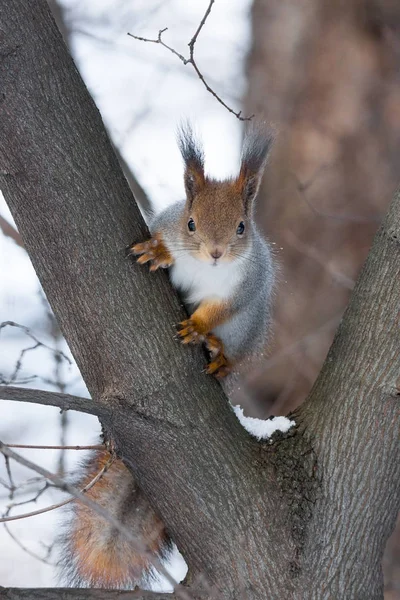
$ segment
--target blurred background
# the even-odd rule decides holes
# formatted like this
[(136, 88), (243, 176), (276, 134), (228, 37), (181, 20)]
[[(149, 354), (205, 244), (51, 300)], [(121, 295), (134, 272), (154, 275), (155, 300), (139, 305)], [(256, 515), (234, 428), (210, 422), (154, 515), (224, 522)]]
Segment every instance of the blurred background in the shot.
[[(248, 376), (249, 395), (244, 412), (260, 418), (289, 412), (303, 401), (317, 376), (377, 228), (399, 181), (400, 163), (400, 4), (394, 0), (216, 0), (195, 45), (195, 60), (210, 87), (234, 111), (273, 123), (279, 133), (259, 197), (257, 221), (274, 246), (280, 272), (275, 305), (274, 337), (267, 359)], [(135, 40), (126, 33), (154, 39), (167, 26), (163, 40), (187, 58), (188, 44), (209, 5), (209, 0), (50, 0), (49, 5), (80, 72), (97, 105), (131, 187), (144, 212), (158, 210), (183, 196), (182, 166), (174, 135), (181, 119), (190, 118), (204, 140), (207, 172), (221, 178), (236, 173), (244, 124), (208, 93), (193, 69), (160, 45)], [(57, 326), (4, 200), (0, 195), (0, 323), (0, 382), (87, 395), (84, 383)], [(0, 525), (0, 584), (6, 586), (54, 586), (56, 554), (54, 542), (62, 518), (57, 510)], [(18, 444), (96, 444), (99, 428), (95, 418), (41, 406), (0, 402), (0, 440)], [(64, 496), (21, 467), (0, 461), (0, 515), (17, 515), (59, 502)], [(391, 536), (384, 559), (385, 600), (400, 600), (400, 531)], [(53, 471), (73, 475), (84, 452), (27, 450), (25, 455)], [(185, 565), (176, 552), (171, 569), (176, 578), (184, 577)]]

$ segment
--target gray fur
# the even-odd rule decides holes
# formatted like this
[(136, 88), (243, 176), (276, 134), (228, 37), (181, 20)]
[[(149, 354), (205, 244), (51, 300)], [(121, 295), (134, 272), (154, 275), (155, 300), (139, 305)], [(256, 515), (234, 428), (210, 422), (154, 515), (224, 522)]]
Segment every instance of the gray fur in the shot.
[(259, 350), (267, 340), (271, 322), (271, 298), (274, 285), (275, 277), (271, 254), (268, 244), (260, 235), (253, 224), (250, 256), (249, 260), (243, 259), (243, 279), (236, 291), (234, 299), (234, 306), (237, 312), (228, 322), (216, 328), (214, 332), (223, 342), (228, 356), (236, 360), (250, 355)]
[[(243, 277), (235, 290), (232, 298), (235, 314), (231, 319), (222, 325), (215, 328), (214, 333), (223, 341), (228, 358), (238, 360), (259, 350), (267, 340), (271, 319), (272, 294), (275, 280), (275, 272), (270, 248), (268, 244), (261, 236), (251, 220), (247, 225), (250, 226), (248, 255), (240, 259)], [(155, 217), (150, 226), (152, 233), (160, 232), (168, 249), (172, 252), (179, 250), (177, 244), (182, 245), (180, 226), (185, 207), (185, 201), (180, 201), (168, 207)], [(188, 312), (192, 313), (198, 307), (188, 304)], [(185, 290), (181, 289), (180, 292), (185, 300)]]
[(204, 151), (202, 146), (198, 139), (196, 139), (192, 128), (189, 123), (182, 123), (178, 130), (178, 144), (184, 161), (187, 166), (192, 165), (199, 171), (204, 171)]
[(270, 129), (258, 124), (255, 125), (251, 124), (246, 131), (242, 147), (241, 162), (241, 168), (245, 168), (246, 172), (257, 173), (264, 170), (270, 151), (274, 141), (274, 132)]
[(274, 139), (274, 131), (259, 124), (250, 125), (245, 134), (242, 148), (240, 176), (246, 181), (243, 192), (243, 198), (246, 214), (250, 213), (261, 182), (262, 175), (266, 165)]

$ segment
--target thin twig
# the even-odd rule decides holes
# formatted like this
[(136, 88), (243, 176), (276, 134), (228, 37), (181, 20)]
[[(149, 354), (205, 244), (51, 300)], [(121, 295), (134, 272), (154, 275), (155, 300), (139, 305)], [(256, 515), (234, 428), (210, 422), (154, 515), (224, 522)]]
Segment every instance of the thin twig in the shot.
[(9, 386), (0, 386), (0, 399), (4, 400), (19, 401), (59, 407), (62, 410), (73, 410), (94, 415), (98, 417), (104, 415), (104, 409), (100, 404), (89, 399), (67, 394), (62, 394), (58, 392), (53, 392), (36, 389), (24, 388)]
[(9, 457), (5, 455), (4, 457), (7, 474), (9, 480), (9, 484), (8, 488), (9, 492), (9, 498), (12, 499), (17, 488), (14, 483), (12, 475), (9, 461)]
[(158, 44), (164, 47), (181, 60), (184, 65), (191, 64), (199, 78), (208, 92), (213, 95), (215, 99), (231, 113), (237, 117), (240, 121), (249, 121), (255, 116), (243, 117), (242, 115), (242, 111), (235, 112), (230, 106), (225, 103), (222, 99), (208, 84), (196, 63), (194, 55), (196, 41), (210, 13), (215, 0), (210, 0), (208, 7), (195, 33), (188, 44), (189, 48), (189, 58), (186, 58), (162, 40), (162, 34), (168, 30), (167, 27), (158, 31), (158, 35), (156, 39), (145, 38), (128, 33), (127, 35), (139, 41), (148, 42)]
[(9, 448), (28, 449), (51, 450), (105, 450), (105, 444), (93, 445), (86, 445), (82, 446), (78, 445), (75, 446), (71, 445), (70, 446), (66, 445), (60, 446), (62, 445), (36, 445), (14, 444), (6, 444)]
[[(40, 347), (43, 347), (51, 352), (60, 360), (62, 359), (67, 361), (71, 366), (72, 362), (71, 359), (61, 351), (53, 348), (42, 342), (34, 335), (32, 333), (28, 327), (11, 321), (7, 321), (0, 323), (0, 334), (4, 328), (8, 327), (17, 328), (24, 332), (28, 337), (34, 341), (34, 345), (22, 350), (18, 358), (13, 372), (10, 378), (6, 379), (0, 376), (0, 382), (8, 385), (17, 383), (17, 377), (22, 367), (23, 360), (26, 353), (35, 350)], [(35, 376), (33, 376), (27, 380), (35, 379)], [(25, 383), (28, 381), (19, 381), (19, 383)]]
[(197, 40), (197, 38), (207, 19), (210, 13), (215, 0), (210, 0), (209, 6), (208, 7), (194, 35), (188, 45), (191, 51), (191, 57), (192, 55), (194, 46)]
[[(75, 500), (75, 496), (74, 496), (66, 500), (41, 509), (20, 515), (12, 516), (6, 516), (0, 518), (0, 523), (5, 523), (10, 521), (14, 521), (34, 516), (48, 512), (64, 506), (70, 503)], [(111, 456), (107, 462), (91, 481), (79, 492), (84, 494), (94, 486), (101, 478), (109, 468), (115, 460), (115, 456)], [(29, 502), (38, 500), (38, 497), (50, 486), (46, 485), (39, 493), (34, 500), (28, 501)], [(17, 505), (15, 504), (8, 508), (8, 512)]]
[(2, 515), (8, 515), (8, 512), (13, 508), (26, 505), (27, 504), (36, 503), (39, 498), (51, 487), (55, 487), (47, 481), (46, 481), (44, 486), (37, 493), (34, 497), (24, 501), (18, 502), (12, 502), (12, 503), (8, 505), (7, 509), (9, 509)]
[[(46, 558), (40, 556), (28, 548), (15, 536), (6, 523), (3, 523), (3, 526), (7, 533), (10, 537), (21, 549), (32, 557), (46, 564), (53, 566), (57, 566), (56, 563), (53, 563)], [(48, 551), (47, 556), (51, 555)]]

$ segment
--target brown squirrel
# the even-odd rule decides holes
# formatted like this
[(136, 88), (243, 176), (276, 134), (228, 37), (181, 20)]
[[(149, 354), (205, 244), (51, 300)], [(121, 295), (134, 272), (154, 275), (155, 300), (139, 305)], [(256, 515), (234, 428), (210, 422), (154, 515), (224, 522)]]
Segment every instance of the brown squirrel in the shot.
[(270, 319), (271, 294), (273, 289), (274, 273), (270, 247), (258, 232), (253, 219), (253, 207), (273, 138), (272, 133), (255, 127), (249, 129), (244, 140), (239, 177), (225, 181), (219, 181), (206, 177), (204, 170), (204, 154), (190, 127), (186, 126), (180, 129), (179, 143), (185, 166), (184, 176), (186, 199), (164, 209), (151, 223), (152, 238), (144, 243), (133, 244), (128, 248), (132, 254), (139, 255), (138, 262), (142, 264), (150, 262), (150, 272), (161, 268), (169, 268), (171, 282), (180, 291), (191, 317), (180, 324), (178, 335), (183, 343), (204, 343), (211, 356), (206, 372), (222, 378), (229, 373), (233, 364), (244, 356), (253, 354), (265, 342)]
[[(167, 208), (151, 222), (152, 238), (146, 242), (133, 244), (129, 248), (130, 253), (137, 255), (139, 264), (150, 263), (150, 272), (160, 268), (169, 268), (172, 283), (182, 294), (191, 316), (180, 324), (179, 337), (183, 343), (204, 343), (211, 357), (206, 371), (219, 377), (227, 376), (234, 364), (244, 356), (256, 352), (266, 338), (269, 324), (274, 272), (270, 247), (259, 235), (253, 219), (253, 206), (273, 138), (272, 134), (256, 128), (250, 128), (244, 140), (240, 171), (237, 178), (221, 182), (207, 177), (204, 171), (204, 153), (189, 126), (180, 129), (179, 143), (185, 166), (184, 181), (187, 198)], [(113, 527), (81, 503), (76, 502), (64, 537), (63, 570), (69, 584), (87, 587), (132, 589), (153, 571), (147, 559), (136, 552)], [(162, 522), (150, 506), (122, 461), (116, 460), (100, 480), (87, 492), (88, 496), (109, 510), (133, 534), (143, 540), (147, 548), (159, 556), (166, 556), (171, 544)], [(98, 473), (108, 459), (108, 453), (104, 451), (96, 454), (87, 464), (79, 484), (82, 488)]]

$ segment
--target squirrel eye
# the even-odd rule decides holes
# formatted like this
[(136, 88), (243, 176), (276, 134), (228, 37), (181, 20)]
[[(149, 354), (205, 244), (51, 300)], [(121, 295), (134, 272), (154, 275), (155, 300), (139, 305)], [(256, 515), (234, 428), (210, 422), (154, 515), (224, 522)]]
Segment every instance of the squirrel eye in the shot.
[(190, 232), (195, 232), (196, 230), (196, 226), (194, 221), (191, 217), (188, 222), (188, 228)]
[(240, 222), (237, 228), (237, 232), (236, 230), (237, 235), (241, 235), (243, 234), (245, 229), (245, 225), (243, 221), (241, 222)]

